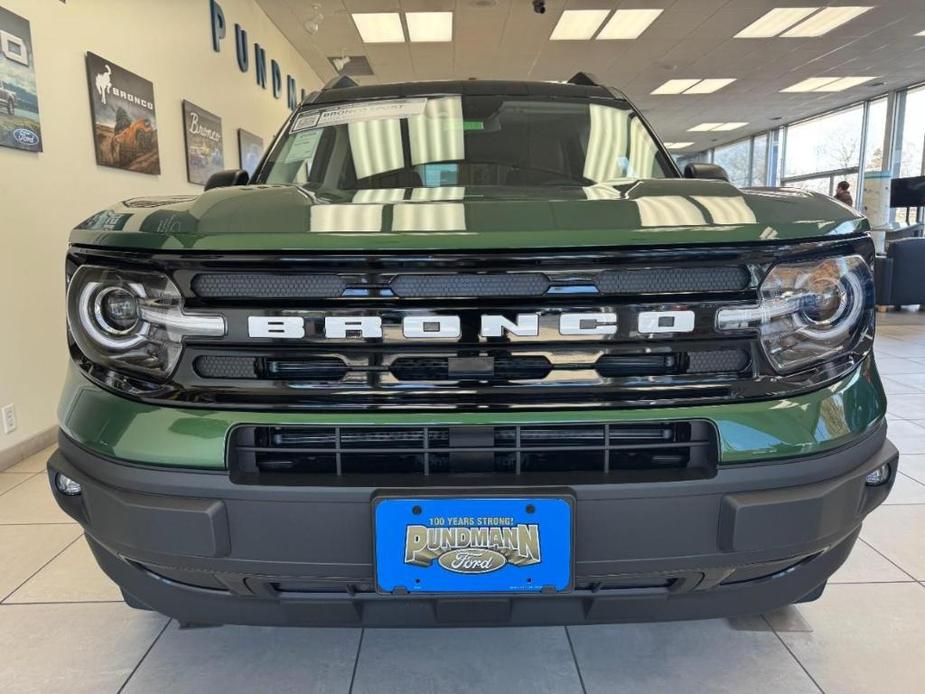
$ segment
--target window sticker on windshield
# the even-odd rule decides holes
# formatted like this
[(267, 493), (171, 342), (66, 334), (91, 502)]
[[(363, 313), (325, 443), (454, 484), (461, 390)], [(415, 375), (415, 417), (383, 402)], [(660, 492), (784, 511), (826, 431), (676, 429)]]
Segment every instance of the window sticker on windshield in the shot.
[(297, 161), (309, 160), (313, 158), (317, 149), (322, 134), (322, 130), (308, 130), (297, 134), (292, 138), (292, 142), (288, 151), (285, 156), (284, 160), (286, 163)]
[(406, 118), (422, 114), (427, 102), (427, 98), (417, 98), (346, 104), (300, 115), (294, 121), (290, 133), (311, 128), (316, 128), (346, 124), (362, 121), (397, 118)]

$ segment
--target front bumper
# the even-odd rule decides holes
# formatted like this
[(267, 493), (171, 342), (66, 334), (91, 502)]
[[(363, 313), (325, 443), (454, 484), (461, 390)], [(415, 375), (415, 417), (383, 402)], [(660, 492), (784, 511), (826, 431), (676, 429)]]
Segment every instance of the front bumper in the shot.
[[(130, 603), (151, 608), (185, 622), (293, 625), (431, 626), (540, 625), (691, 619), (759, 613), (795, 602), (819, 589), (850, 553), (864, 517), (887, 497), (899, 458), (882, 423), (853, 444), (809, 458), (721, 467), (714, 478), (663, 483), (573, 485), (565, 489), (482, 486), (452, 488), (454, 495), (475, 496), (493, 492), (570, 494), (575, 498), (575, 591), (561, 595), (385, 595), (374, 592), (372, 570), (372, 499), (383, 492), (417, 494), (422, 491), (356, 487), (238, 486), (223, 472), (183, 471), (126, 464), (91, 453), (62, 434), (59, 449), (49, 461), (49, 479), (60, 506), (85, 527), (91, 548), (104, 571), (121, 586)], [(81, 483), (82, 494), (64, 497), (53, 484), (58, 471)], [(888, 483), (874, 488), (865, 484), (865, 475), (886, 463), (894, 470)]]

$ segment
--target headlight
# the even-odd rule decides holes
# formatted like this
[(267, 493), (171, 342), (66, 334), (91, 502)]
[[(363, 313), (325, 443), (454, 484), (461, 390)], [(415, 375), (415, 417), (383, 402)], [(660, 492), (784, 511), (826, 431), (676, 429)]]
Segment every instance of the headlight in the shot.
[(717, 313), (717, 328), (722, 331), (758, 328), (762, 346), (773, 367), (780, 373), (792, 372), (810, 363), (830, 358), (854, 348), (860, 343), (872, 325), (874, 299), (871, 269), (859, 254), (811, 262), (773, 266), (760, 287), (761, 299), (757, 306), (723, 309)]
[(67, 293), (68, 323), (72, 336), (83, 354), (93, 362), (119, 370), (133, 372), (163, 380), (171, 374), (179, 359), (184, 338), (188, 336), (219, 337), (225, 334), (224, 317), (183, 311), (181, 293), (167, 276), (159, 273), (121, 270), (89, 265), (78, 268), (70, 280)]

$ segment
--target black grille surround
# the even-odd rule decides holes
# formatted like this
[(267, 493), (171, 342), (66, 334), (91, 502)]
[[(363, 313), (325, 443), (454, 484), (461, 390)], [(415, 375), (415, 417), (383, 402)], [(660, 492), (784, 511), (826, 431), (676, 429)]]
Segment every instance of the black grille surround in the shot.
[[(870, 350), (872, 323), (853, 351), (789, 375), (774, 372), (752, 330), (719, 333), (714, 322), (721, 308), (755, 304), (761, 280), (774, 263), (810, 261), (834, 255), (859, 254), (872, 261), (872, 245), (867, 235), (801, 243), (781, 243), (517, 253), (492, 252), (364, 255), (324, 253), (272, 256), (247, 253), (133, 252), (71, 247), (68, 260), (70, 270), (83, 263), (165, 272), (181, 290), (187, 310), (223, 315), (229, 330), (223, 338), (189, 339), (170, 381), (158, 383), (92, 363), (71, 343), (72, 356), (88, 377), (104, 387), (149, 403), (226, 409), (370, 412), (584, 410), (708, 404), (792, 396), (833, 382), (855, 368)], [(462, 334), (451, 339), (403, 338), (401, 324), (404, 317), (458, 315)], [(538, 337), (481, 337), (478, 322), (486, 313), (514, 320), (523, 313), (540, 315)], [(322, 332), (325, 316), (382, 318), (382, 338), (326, 338)], [(608, 313), (616, 316), (616, 335), (562, 335), (557, 322), (567, 313)], [(641, 312), (692, 311), (695, 327), (689, 332), (640, 334), (636, 330)], [(304, 321), (304, 339), (255, 338), (248, 334), (248, 318), (253, 317), (297, 317)], [(440, 288), (453, 288), (454, 296), (429, 296)], [(492, 296), (468, 296), (487, 289)]]

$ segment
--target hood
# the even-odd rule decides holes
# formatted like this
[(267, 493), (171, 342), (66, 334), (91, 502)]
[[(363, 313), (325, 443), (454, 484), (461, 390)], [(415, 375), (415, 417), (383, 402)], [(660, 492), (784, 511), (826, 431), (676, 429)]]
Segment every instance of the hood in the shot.
[(828, 197), (795, 189), (739, 189), (723, 181), (680, 179), (622, 181), (585, 187), (534, 187), (530, 188), (454, 187), (349, 191), (312, 191), (290, 185), (257, 185), (215, 189), (199, 195), (130, 199), (92, 216), (71, 233), (71, 243), (132, 249), (224, 251), (448, 251), (474, 249), (562, 248), (710, 244), (764, 241), (787, 241), (866, 232), (868, 223), (858, 212)]

